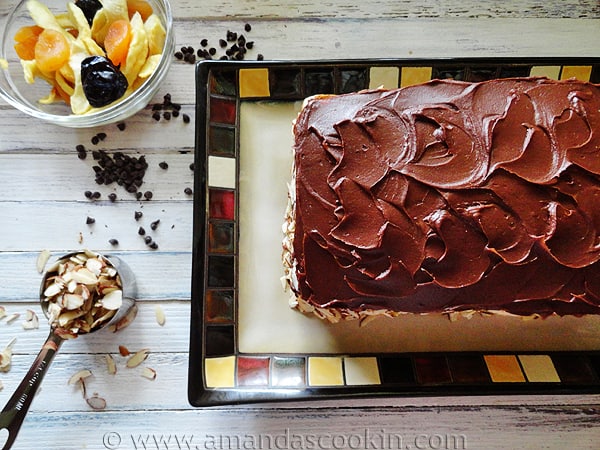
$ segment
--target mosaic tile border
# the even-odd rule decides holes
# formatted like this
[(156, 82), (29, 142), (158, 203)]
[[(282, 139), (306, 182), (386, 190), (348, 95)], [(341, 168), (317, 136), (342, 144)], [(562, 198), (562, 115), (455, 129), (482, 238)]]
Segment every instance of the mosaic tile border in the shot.
[(339, 94), (369, 88), (396, 88), (426, 81), (433, 78), (450, 78), (469, 81), (518, 76), (545, 76), (555, 79), (575, 78), (600, 84), (600, 58), (473, 58), (469, 59), (313, 61), (299, 62), (243, 62), (205, 61), (197, 64), (196, 85), (197, 94), (194, 219), (190, 353), (188, 395), (191, 405), (198, 406), (258, 401), (338, 397), (346, 395), (386, 395), (518, 393), (573, 393), (600, 392), (600, 352), (520, 353), (444, 353), (353, 355), (251, 355), (238, 352), (236, 329), (238, 255), (237, 251), (239, 182), (239, 106), (242, 101), (262, 99), (296, 101), (315, 94)]

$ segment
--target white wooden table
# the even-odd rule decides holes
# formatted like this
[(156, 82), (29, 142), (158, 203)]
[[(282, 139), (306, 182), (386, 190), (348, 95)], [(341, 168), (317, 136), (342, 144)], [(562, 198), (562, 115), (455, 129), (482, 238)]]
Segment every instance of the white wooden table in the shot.
[[(193, 119), (187, 126), (181, 119), (155, 122), (148, 108), (127, 121), (123, 132), (112, 125), (100, 129), (70, 130), (44, 124), (0, 102), (0, 303), (8, 312), (22, 315), (12, 322), (0, 320), (0, 350), (14, 337), (12, 369), (1, 375), (0, 405), (5, 403), (37, 354), (48, 330), (37, 301), (40, 278), (35, 261), (42, 248), (56, 255), (84, 247), (100, 251), (113, 250), (108, 239), (116, 238), (139, 283), (139, 314), (133, 325), (120, 333), (90, 336), (66, 343), (58, 353), (17, 439), (14, 449), (144, 449), (215, 448), (258, 448), (257, 436), (279, 437), (270, 448), (294, 448), (291, 436), (322, 436), (321, 448), (336, 448), (350, 433), (392, 433), (402, 437), (402, 445), (363, 441), (361, 448), (597, 448), (600, 437), (600, 395), (578, 396), (405, 398), (225, 407), (198, 409), (190, 408), (186, 397), (188, 357), (192, 219), (192, 200), (183, 190), (193, 184), (190, 168), (194, 147), (194, 66), (176, 61), (155, 101), (168, 92)], [(260, 52), (268, 59), (317, 59), (464, 56), (597, 56), (600, 39), (600, 5), (598, 1), (527, 0), (518, 2), (425, 0), (419, 1), (268, 0), (259, 2), (248, 0), (173, 0), (177, 44), (198, 47), (203, 37), (215, 44), (229, 30), (241, 30), (246, 22), (252, 24), (251, 38), (256, 44), (246, 59), (255, 59)], [(77, 143), (92, 148), (146, 155), (150, 166), (143, 189), (153, 191), (152, 201), (137, 202), (118, 188), (95, 185), (91, 158), (81, 161), (74, 150)], [(97, 393), (108, 401), (105, 411), (91, 410), (76, 387), (66, 384), (72, 374), (85, 367), (94, 373), (87, 383), (88, 394)], [(157, 370), (154, 382), (140, 376), (140, 369), (126, 369), (117, 349), (120, 344), (132, 350), (151, 349), (145, 365)], [(151, 220), (162, 220), (154, 235), (160, 249), (150, 251), (137, 234), (139, 224), (149, 228)], [(29, 308), (41, 318), (39, 330), (24, 330), (20, 324)], [(112, 353), (118, 365), (117, 375), (107, 375), (103, 355)], [(158, 304), (167, 314), (164, 327), (157, 325), (154, 310)], [(101, 191), (102, 199), (93, 203), (84, 197), (84, 190)], [(100, 131), (107, 132), (107, 139), (94, 147), (89, 140)], [(115, 190), (120, 199), (111, 204), (106, 196)], [(140, 223), (132, 218), (135, 210), (144, 211)], [(162, 160), (169, 163), (168, 171), (157, 167)], [(94, 225), (86, 225), (87, 216), (96, 218)]]

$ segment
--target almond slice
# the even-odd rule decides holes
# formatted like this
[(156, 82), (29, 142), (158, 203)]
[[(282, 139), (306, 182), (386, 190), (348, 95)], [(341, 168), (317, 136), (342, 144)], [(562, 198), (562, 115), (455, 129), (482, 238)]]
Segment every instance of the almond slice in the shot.
[(105, 354), (105, 360), (107, 365), (107, 369), (109, 374), (113, 375), (117, 373), (117, 368), (113, 357), (109, 354)]
[(129, 368), (133, 368), (138, 366), (148, 357), (149, 349), (142, 349), (137, 352), (130, 357), (127, 361), (126, 366)]
[(36, 266), (38, 273), (42, 273), (51, 255), (50, 251), (46, 249), (43, 249), (39, 254), (36, 261)]
[(6, 319), (6, 323), (9, 324), (13, 322), (20, 317), (20, 314), (18, 313), (13, 313), (9, 315), (8, 315)]
[(156, 371), (153, 369), (149, 367), (144, 367), (141, 373), (142, 377), (146, 378), (150, 380), (155, 380), (157, 375)]
[(118, 349), (121, 356), (128, 356), (131, 354), (127, 347), (123, 345), (119, 345)]
[(27, 330), (38, 329), (39, 327), (39, 320), (37, 314), (32, 310), (27, 310), (25, 319), (22, 323), (22, 325), (23, 329)]
[(157, 305), (155, 308), (155, 315), (157, 323), (161, 326), (165, 325), (166, 319), (165, 314), (161, 306)]
[(72, 385), (82, 381), (92, 375), (92, 372), (88, 369), (83, 369), (73, 374), (69, 379), (67, 384)]
[(105, 399), (101, 397), (99, 397), (97, 393), (94, 393), (94, 395), (90, 397), (86, 398), (86, 401), (90, 407), (96, 410), (102, 410), (106, 408), (107, 404)]

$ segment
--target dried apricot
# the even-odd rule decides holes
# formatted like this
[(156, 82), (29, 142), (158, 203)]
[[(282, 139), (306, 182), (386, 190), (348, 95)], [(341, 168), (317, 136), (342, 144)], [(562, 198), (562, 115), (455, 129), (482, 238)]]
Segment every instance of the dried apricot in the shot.
[(104, 42), (106, 54), (113, 64), (117, 66), (125, 62), (128, 52), (132, 34), (130, 22), (124, 19), (113, 21), (108, 30)]
[(61, 68), (64, 64), (68, 62), (70, 55), (70, 48), (66, 38), (60, 32), (50, 29), (45, 29), (40, 34), (34, 49), (35, 59), (40, 70), (47, 73), (55, 71)]
[(127, 0), (128, 12), (130, 19), (136, 12), (140, 13), (143, 21), (145, 22), (149, 16), (153, 14), (153, 9), (151, 5), (147, 1), (143, 0)]
[(33, 26), (25, 26), (20, 28), (15, 34), (14, 38), (15, 42), (14, 47), (17, 54), (22, 60), (33, 60), (35, 57), (34, 49), (39, 37), (43, 30), (40, 26), (35, 25)]

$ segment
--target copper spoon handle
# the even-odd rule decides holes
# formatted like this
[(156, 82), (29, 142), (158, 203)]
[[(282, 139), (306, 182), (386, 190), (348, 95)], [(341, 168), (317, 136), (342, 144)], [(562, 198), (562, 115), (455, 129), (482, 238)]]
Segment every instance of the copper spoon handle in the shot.
[(0, 414), (0, 431), (4, 429), (8, 430), (8, 438), (1, 450), (8, 450), (14, 442), (37, 390), (47, 370), (64, 339), (63, 339), (52, 330), (29, 370), (9, 400)]

